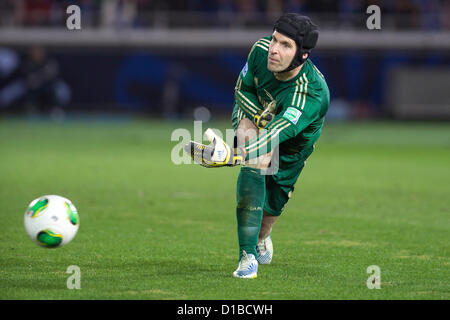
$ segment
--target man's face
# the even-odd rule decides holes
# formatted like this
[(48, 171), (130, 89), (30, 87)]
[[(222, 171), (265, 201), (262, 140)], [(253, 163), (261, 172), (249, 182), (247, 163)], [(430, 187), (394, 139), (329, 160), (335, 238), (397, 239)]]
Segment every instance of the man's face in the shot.
[(286, 69), (291, 63), (296, 53), (296, 45), (295, 41), (288, 37), (276, 31), (274, 31), (269, 47), (267, 67), (269, 71), (274, 72), (280, 72)]

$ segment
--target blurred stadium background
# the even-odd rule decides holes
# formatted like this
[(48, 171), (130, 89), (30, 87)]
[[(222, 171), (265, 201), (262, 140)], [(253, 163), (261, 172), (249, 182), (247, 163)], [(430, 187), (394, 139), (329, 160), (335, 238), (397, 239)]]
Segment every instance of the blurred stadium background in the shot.
[[(364, 1), (354, 0), (127, 0), (0, 0), (0, 219), (4, 232), (0, 234), (0, 299), (354, 299), (448, 299), (450, 207), (448, 195), (450, 128), (450, 0), (419, 0)], [(211, 120), (202, 127), (229, 128), (235, 83), (253, 42), (271, 33), (274, 20), (285, 10), (309, 14), (321, 30), (318, 45), (310, 57), (325, 76), (330, 87), (331, 103), (323, 133), (282, 219), (272, 233), (276, 250), (273, 263), (258, 274), (258, 280), (244, 286), (230, 277), (237, 264), (235, 189), (239, 169), (208, 170), (196, 165), (176, 165), (170, 158), (178, 141), (170, 141), (177, 128), (192, 130), (194, 120)], [(74, 241), (62, 249), (43, 250), (28, 240), (23, 228), (23, 215), (30, 200), (46, 194), (59, 194), (72, 200), (80, 212), (81, 228)], [(65, 268), (76, 264), (82, 269), (82, 290), (67, 290)], [(367, 266), (379, 265), (382, 273), (382, 290), (367, 290)], [(67, 6), (74, 3), (81, 7), (81, 30), (67, 30)], [(368, 30), (366, 7), (376, 3), (381, 9), (381, 30)]]
[[(328, 120), (385, 118), (406, 119), (450, 119), (450, 113), (450, 1), (434, 0), (357, 1), (353, 0), (220, 0), (210, 1), (188, 0), (163, 1), (157, 0), (85, 0), (81, 1), (29, 0), (0, 0), (0, 114), (36, 114), (36, 111), (50, 112), (55, 119), (61, 119), (71, 113), (134, 114), (174, 118), (212, 117), (229, 116), (233, 100), (233, 87), (251, 46), (259, 37), (270, 34), (274, 20), (283, 12), (292, 11), (306, 13), (319, 25), (321, 32), (318, 45), (311, 58), (325, 75), (329, 84), (332, 100)], [(381, 30), (368, 30), (366, 26), (366, 7), (375, 3), (381, 7)], [(67, 5), (78, 4), (81, 9), (81, 30), (70, 31), (66, 29)]]

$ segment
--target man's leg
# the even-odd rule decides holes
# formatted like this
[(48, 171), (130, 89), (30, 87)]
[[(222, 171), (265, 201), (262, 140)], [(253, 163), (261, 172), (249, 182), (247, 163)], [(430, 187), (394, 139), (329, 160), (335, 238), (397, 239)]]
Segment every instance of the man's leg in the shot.
[[(243, 250), (248, 254), (252, 254), (257, 258), (256, 248), (263, 214), (263, 210), (265, 195), (265, 176), (261, 174), (261, 159), (252, 161), (242, 167), (239, 174), (237, 184), (237, 209), (236, 209), (238, 233), (239, 245), (240, 249), (239, 254), (239, 259), (241, 259)], [(237, 136), (237, 145), (241, 146), (251, 139), (257, 136), (259, 131), (249, 119), (245, 118), (240, 121), (236, 132)]]
[[(253, 260), (257, 258), (256, 246), (257, 244), (262, 220), (265, 195), (265, 175), (261, 174), (262, 165), (268, 161), (264, 160), (271, 155), (269, 154), (256, 161), (252, 161), (241, 168), (237, 183), (237, 206), (236, 211), (239, 248), (239, 261), (248, 256)], [(257, 136), (258, 130), (254, 124), (248, 119), (244, 118), (240, 122), (236, 132), (237, 136), (237, 142), (238, 146), (245, 144), (245, 142)], [(238, 276), (241, 268), (241, 262), (240, 265), (233, 275)], [(246, 274), (243, 270), (242, 274)]]
[(263, 210), (263, 217), (260, 230), (258, 242), (256, 248), (258, 256), (257, 260), (259, 264), (270, 264), (273, 256), (273, 244), (270, 235), (273, 225), (278, 217), (270, 214)]
[(265, 184), (266, 190), (265, 202), (263, 211), (264, 211), (257, 248), (259, 264), (269, 264), (273, 256), (273, 246), (270, 234), (273, 226), (275, 222), (281, 214), (285, 206), (289, 200), (294, 190), (294, 186), (304, 166), (306, 160), (312, 152), (314, 148), (310, 148), (303, 151), (297, 155), (281, 155), (279, 159), (280, 161), (278, 170), (275, 176), (266, 176)]
[(260, 174), (260, 170), (252, 167), (242, 167), (240, 171), (237, 183), (237, 206), (236, 211), (239, 246), (239, 259), (241, 259), (244, 250), (248, 254), (252, 254), (257, 258), (256, 246), (257, 245), (262, 218), (265, 192), (264, 177)]
[(258, 243), (264, 239), (270, 234), (274, 224), (278, 217), (278, 216), (271, 215), (264, 211), (260, 230)]

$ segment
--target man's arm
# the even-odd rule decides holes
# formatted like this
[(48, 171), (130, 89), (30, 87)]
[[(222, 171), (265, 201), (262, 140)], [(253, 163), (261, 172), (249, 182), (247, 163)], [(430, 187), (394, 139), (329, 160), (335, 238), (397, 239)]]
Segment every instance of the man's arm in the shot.
[(319, 108), (316, 100), (311, 98), (307, 98), (305, 94), (306, 102), (303, 109), (292, 106), (287, 108), (275, 117), (259, 135), (245, 144), (244, 148), (245, 156), (245, 160), (249, 160), (270, 152), (278, 145), (287, 140), (295, 137), (319, 117)]
[(235, 88), (235, 101), (248, 118), (253, 120), (255, 116), (260, 115), (263, 111), (263, 107), (260, 103), (258, 98), (254, 81), (256, 71), (258, 67), (266, 67), (264, 66), (259, 66), (258, 62), (268, 49), (269, 40), (263, 38), (256, 42), (253, 46), (248, 56), (246, 64), (240, 73)]
[[(280, 101), (282, 110), (267, 126), (258, 136), (250, 140), (242, 147), (233, 148), (225, 143), (222, 139), (212, 137), (208, 138), (212, 144), (208, 146), (193, 142), (186, 146), (186, 151), (190, 153), (194, 161), (208, 167), (232, 166), (241, 164), (245, 161), (259, 157), (270, 152), (279, 144), (295, 137), (312, 123), (320, 118), (321, 101), (319, 97), (310, 91), (306, 91), (306, 86), (284, 101)], [(283, 108), (283, 103), (288, 106)]]
[(246, 143), (244, 147), (239, 147), (233, 148), (226, 143), (209, 128), (205, 133), (207, 138), (211, 143), (209, 146), (192, 141), (185, 148), (195, 162), (206, 167), (212, 167), (233, 166), (241, 164), (248, 160), (259, 157), (272, 151), (278, 145), (283, 142), (296, 136), (317, 118), (319, 109), (312, 106), (302, 113), (299, 109), (290, 107), (275, 117), (275, 118), (260, 135)]
[(256, 90), (253, 85), (247, 85), (243, 83), (242, 72), (240, 73), (235, 89), (235, 100), (241, 110), (246, 114), (249, 119), (252, 119), (261, 112), (263, 108), (259, 102), (257, 97)]

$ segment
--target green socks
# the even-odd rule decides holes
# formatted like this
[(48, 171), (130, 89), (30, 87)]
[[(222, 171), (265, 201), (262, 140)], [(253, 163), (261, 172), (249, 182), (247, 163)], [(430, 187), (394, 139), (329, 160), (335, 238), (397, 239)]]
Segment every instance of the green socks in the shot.
[(263, 208), (265, 197), (265, 175), (262, 175), (259, 169), (248, 167), (242, 167), (240, 171), (237, 183), (237, 207), (236, 211), (237, 219), (237, 225), (239, 245), (239, 260), (241, 259), (243, 249), (249, 254), (253, 254), (257, 258), (256, 248), (263, 214)]

